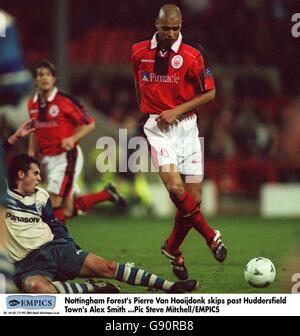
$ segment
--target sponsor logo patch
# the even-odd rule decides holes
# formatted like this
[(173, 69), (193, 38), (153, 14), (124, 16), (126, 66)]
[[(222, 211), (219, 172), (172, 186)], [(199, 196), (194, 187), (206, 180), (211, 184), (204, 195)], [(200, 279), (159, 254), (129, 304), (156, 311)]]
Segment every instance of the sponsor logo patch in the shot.
[(142, 71), (142, 81), (159, 83), (163, 83), (178, 84), (180, 80), (180, 77), (175, 74), (171, 75), (159, 75), (154, 73), (150, 73), (145, 71)]
[(213, 73), (211, 69), (210, 68), (206, 68), (205, 72), (205, 76), (208, 77), (213, 76)]

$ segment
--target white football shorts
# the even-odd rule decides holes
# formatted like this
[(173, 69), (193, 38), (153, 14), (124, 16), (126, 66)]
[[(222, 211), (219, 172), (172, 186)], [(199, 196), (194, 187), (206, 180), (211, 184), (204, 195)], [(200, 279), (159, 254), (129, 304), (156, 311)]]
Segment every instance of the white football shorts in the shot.
[(162, 131), (159, 129), (155, 120), (159, 116), (156, 114), (150, 114), (148, 119), (144, 126), (144, 132), (151, 147), (151, 155), (153, 163), (155, 167), (173, 164), (178, 168), (179, 173), (185, 175), (200, 176), (202, 181), (204, 172), (203, 165), (203, 158), (197, 123), (197, 118), (195, 114), (187, 117), (169, 126), (168, 130)]
[(79, 193), (80, 190), (77, 181), (83, 167), (83, 155), (80, 147), (76, 145), (71, 151), (65, 152), (55, 156), (44, 156), (41, 162), (44, 165), (47, 176), (48, 185), (47, 190), (52, 193), (59, 195), (65, 198), (71, 196), (75, 193)]

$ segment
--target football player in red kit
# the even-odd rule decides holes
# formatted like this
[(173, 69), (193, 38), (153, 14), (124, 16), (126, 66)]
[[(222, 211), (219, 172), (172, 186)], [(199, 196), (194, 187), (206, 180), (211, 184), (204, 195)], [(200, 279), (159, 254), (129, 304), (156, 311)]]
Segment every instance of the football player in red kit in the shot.
[(42, 159), (42, 163), (45, 167), (48, 183), (47, 191), (49, 192), (55, 216), (62, 222), (82, 212), (86, 212), (96, 204), (105, 201), (113, 201), (125, 207), (125, 200), (119, 195), (114, 186), (110, 184), (102, 191), (92, 194), (84, 195), (75, 199), (73, 194), (79, 191), (77, 181), (83, 166), (83, 157), (82, 152), (78, 144), (85, 137), (93, 130), (95, 126), (94, 119), (88, 113), (76, 98), (59, 91), (55, 85), (56, 81), (56, 70), (53, 64), (46, 60), (39, 63), (36, 67), (34, 73), (37, 89), (37, 93), (28, 101), (28, 109), (30, 118), (34, 120), (35, 133), (30, 136), (28, 155), (35, 156), (38, 152)]
[(173, 272), (179, 279), (188, 279), (188, 273), (180, 247), (192, 227), (203, 236), (214, 256), (219, 262), (223, 262), (227, 255), (227, 249), (221, 240), (221, 235), (219, 231), (212, 228), (205, 219), (200, 210), (201, 196), (201, 189), (203, 174), (202, 154), (198, 130), (196, 113), (198, 107), (214, 99), (215, 95), (215, 87), (212, 73), (205, 60), (202, 47), (193, 42), (186, 41), (181, 34), (182, 16), (179, 7), (169, 4), (164, 6), (160, 9), (156, 23), (157, 32), (152, 38), (135, 44), (132, 48), (132, 63), (138, 101), (141, 112), (145, 115), (143, 131), (151, 147), (151, 153), (154, 164), (157, 163), (161, 180), (169, 192), (172, 201), (177, 209), (173, 230), (161, 248), (161, 252), (170, 259)]

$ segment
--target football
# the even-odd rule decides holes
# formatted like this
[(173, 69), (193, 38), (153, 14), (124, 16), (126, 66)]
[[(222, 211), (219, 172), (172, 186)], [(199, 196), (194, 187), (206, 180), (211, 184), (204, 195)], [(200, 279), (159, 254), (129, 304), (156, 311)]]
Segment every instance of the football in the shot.
[(246, 280), (252, 287), (259, 288), (264, 288), (270, 285), (274, 281), (276, 274), (276, 270), (274, 265), (270, 259), (263, 257), (257, 257), (250, 260), (245, 267), (244, 272), (244, 276)]

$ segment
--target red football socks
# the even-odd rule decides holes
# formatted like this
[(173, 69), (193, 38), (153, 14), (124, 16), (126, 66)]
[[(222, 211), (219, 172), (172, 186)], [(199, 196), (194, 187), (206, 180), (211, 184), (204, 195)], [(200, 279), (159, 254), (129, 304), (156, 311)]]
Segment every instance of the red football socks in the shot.
[(65, 225), (65, 219), (64, 212), (62, 207), (58, 207), (60, 208), (54, 208), (53, 211), (55, 218), (57, 218), (61, 223)]
[(215, 235), (215, 231), (209, 225), (200, 211), (198, 204), (190, 193), (186, 191), (180, 198), (179, 200), (175, 197), (170, 197), (177, 208), (183, 215), (185, 220), (189, 221), (198, 232), (204, 237), (207, 242), (211, 241)]
[(190, 221), (184, 218), (182, 214), (178, 209), (177, 211), (175, 221), (172, 232), (167, 240), (167, 249), (171, 254), (176, 255), (180, 252), (179, 251), (180, 246), (190, 230), (193, 227)]
[[(73, 203), (74, 207), (73, 215), (70, 217), (73, 217), (77, 216), (80, 212), (85, 212), (91, 209), (95, 204), (106, 201), (110, 201), (111, 200), (111, 196), (110, 195), (106, 190), (102, 190), (102, 191), (92, 194), (87, 194), (75, 199)], [(65, 224), (66, 219), (64, 215), (64, 212), (63, 207), (59, 207), (54, 209), (54, 215), (58, 220), (64, 224)]]
[(110, 195), (106, 190), (102, 190), (102, 191), (92, 194), (87, 194), (75, 199), (74, 202), (74, 209), (77, 213), (81, 211), (81, 212), (85, 212), (91, 209), (95, 204), (106, 201), (110, 201), (111, 200), (111, 196)]

